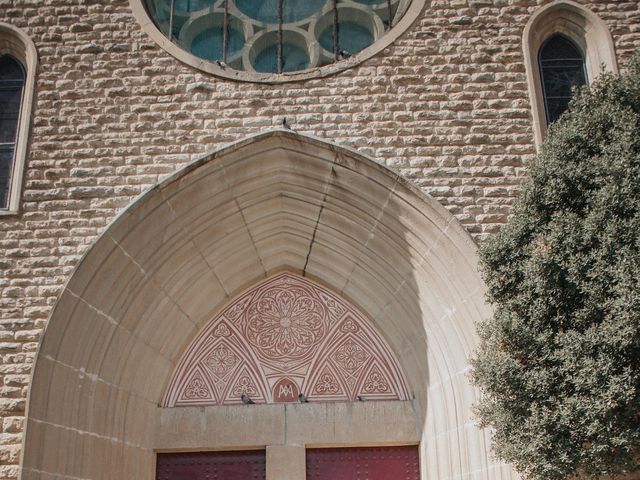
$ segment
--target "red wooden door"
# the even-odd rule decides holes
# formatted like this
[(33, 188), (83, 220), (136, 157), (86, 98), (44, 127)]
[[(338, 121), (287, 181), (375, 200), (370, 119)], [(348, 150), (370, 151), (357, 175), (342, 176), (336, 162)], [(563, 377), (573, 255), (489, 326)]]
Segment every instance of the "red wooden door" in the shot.
[(160, 453), (157, 457), (156, 480), (265, 480), (265, 451), (241, 451), (237, 452), (209, 452), (187, 453)]
[(306, 456), (306, 467), (307, 473), (306, 480), (420, 480), (418, 446), (401, 446), (397, 447), (338, 448), (318, 449), (308, 449)]

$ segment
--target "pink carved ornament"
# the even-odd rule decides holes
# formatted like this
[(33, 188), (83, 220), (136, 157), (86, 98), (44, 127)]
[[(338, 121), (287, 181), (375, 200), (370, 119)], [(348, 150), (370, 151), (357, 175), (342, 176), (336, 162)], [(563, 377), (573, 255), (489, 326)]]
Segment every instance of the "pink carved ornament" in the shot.
[(261, 283), (240, 296), (205, 326), (185, 352), (173, 376), (164, 400), (164, 406), (217, 405), (240, 404), (242, 395), (247, 395), (256, 403), (296, 402), (301, 392), (311, 401), (354, 401), (360, 396), (373, 400), (405, 400), (410, 398), (406, 380), (394, 354), (372, 325), (356, 310), (330, 291), (298, 275), (283, 273)]

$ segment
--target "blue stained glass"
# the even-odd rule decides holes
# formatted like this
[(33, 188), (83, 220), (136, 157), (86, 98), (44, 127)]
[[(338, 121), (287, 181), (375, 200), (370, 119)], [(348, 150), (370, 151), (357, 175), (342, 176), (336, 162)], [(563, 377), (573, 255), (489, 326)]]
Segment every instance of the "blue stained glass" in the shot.
[(151, 16), (158, 27), (165, 35), (169, 35), (169, 17), (170, 11), (169, 5), (171, 4), (165, 2), (165, 0), (160, 0), (156, 1), (151, 1), (147, 2), (147, 7)]
[(3, 86), (4, 82), (0, 82), (0, 143), (14, 143), (16, 139), (22, 93), (22, 85), (14, 86), (7, 88)]
[(8, 55), (4, 55), (0, 57), (0, 81), (4, 82), (11, 81), (16, 81), (22, 83), (24, 79), (24, 72), (22, 68), (18, 62)]
[(14, 153), (14, 149), (13, 145), (0, 145), (0, 208), (6, 208), (8, 203), (8, 199), (10, 188), (10, 183), (13, 164)]
[(277, 73), (277, 47), (275, 44), (264, 49), (256, 58), (253, 65), (254, 69), (259, 72), (270, 73)]
[(176, 11), (190, 12), (199, 10), (210, 7), (214, 2), (214, 0), (175, 0), (175, 7)]
[[(209, 60), (220, 60), (224, 57), (222, 52), (223, 44), (223, 31), (222, 27), (218, 27), (205, 30), (197, 35), (193, 40), (191, 46), (191, 50), (194, 55)], [(245, 41), (243, 34), (237, 30), (229, 28), (229, 32), (227, 56), (231, 56), (241, 50)]]
[(309, 57), (307, 51), (295, 45), (284, 43), (283, 46), (283, 58), (284, 60), (283, 71), (287, 72), (294, 71), (303, 70), (309, 67)]
[(586, 84), (586, 78), (583, 54), (573, 42), (560, 34), (556, 34), (543, 45), (539, 53), (539, 63), (547, 120), (547, 124), (556, 121), (567, 108), (573, 94), (573, 88)]
[[(386, 7), (388, 0), (353, 0), (359, 3), (359, 8), (340, 0), (315, 0), (143, 0), (156, 24), (173, 42), (199, 58), (212, 62), (226, 58), (229, 68), (242, 70), (245, 66), (242, 59), (250, 58), (254, 69), (259, 72), (278, 73), (278, 40), (283, 37), (281, 67), (284, 72), (289, 72), (323, 66), (361, 52), (377, 40), (379, 26), (383, 26), (386, 31), (390, 26), (389, 15), (394, 16), (399, 4), (399, 0), (392, 0), (392, 13)], [(338, 56), (332, 55), (334, 47), (334, 6), (338, 6)], [(222, 17), (225, 13), (229, 32), (227, 52), (223, 52), (223, 34)], [(322, 54), (318, 51), (320, 45), (326, 51)], [(280, 30), (279, 21), (284, 25)]]
[(6, 208), (8, 204), (8, 199), (10, 188), (10, 183), (13, 167), (15, 149), (24, 81), (24, 70), (20, 63), (8, 55), (0, 55), (0, 62), (0, 208)]
[[(303, 49), (295, 45), (288, 43), (283, 43), (283, 71), (288, 72), (302, 70), (308, 68), (309, 62), (309, 58), (307, 52)], [(277, 45), (274, 44), (264, 49), (256, 58), (254, 62), (255, 71), (267, 73), (277, 73)]]
[[(252, 18), (259, 21), (273, 24), (278, 23), (278, 0), (236, 0), (236, 5), (240, 11)], [(283, 23), (289, 23), (298, 21), (307, 18), (320, 10), (327, 0), (283, 0)]]
[(22, 68), (18, 61), (8, 55), (2, 55), (0, 58), (0, 144), (13, 144), (16, 140), (22, 97), (22, 93), (24, 82), (24, 73)]
[(237, 0), (236, 5), (241, 12), (254, 19), (269, 23), (277, 23), (277, 0), (266, 0), (262, 1), (250, 0)]
[[(367, 28), (354, 22), (346, 21), (338, 23), (339, 50), (351, 55), (359, 52), (373, 43), (374, 40), (373, 35)], [(330, 25), (324, 29), (320, 35), (319, 41), (322, 47), (331, 52), (333, 51), (333, 25)]]
[(329, 25), (322, 31), (319, 37), (319, 42), (322, 47), (330, 52), (333, 52), (333, 25)]

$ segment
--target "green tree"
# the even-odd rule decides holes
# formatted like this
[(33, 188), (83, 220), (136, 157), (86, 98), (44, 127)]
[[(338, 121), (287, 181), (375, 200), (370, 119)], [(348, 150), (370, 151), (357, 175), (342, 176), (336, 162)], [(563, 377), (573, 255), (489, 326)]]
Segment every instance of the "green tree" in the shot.
[(640, 60), (637, 56), (623, 76), (606, 75), (589, 88), (578, 92), (561, 120), (551, 126), (540, 154), (530, 165), (529, 175), (509, 225), (481, 247), (481, 263), (490, 301), (494, 306), (494, 316), (479, 325), (481, 344), (473, 360), (473, 381), (483, 392), (476, 411), (482, 425), (492, 428), (496, 455), (514, 465), (526, 478), (552, 480), (574, 476), (599, 477), (640, 470)]

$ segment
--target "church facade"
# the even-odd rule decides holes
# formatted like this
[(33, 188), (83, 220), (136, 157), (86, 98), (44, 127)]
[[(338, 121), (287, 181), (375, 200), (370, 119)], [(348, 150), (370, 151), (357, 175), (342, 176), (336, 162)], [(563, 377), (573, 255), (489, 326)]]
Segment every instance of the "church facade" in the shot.
[(529, 162), (536, 154), (549, 126), (565, 109), (573, 86), (592, 82), (601, 72), (620, 72), (640, 46), (640, 6), (637, 1), (527, 0), (343, 0), (275, 1), (231, 0), (49, 0), (7, 0), (0, 9), (0, 479), (103, 479), (266, 478), (271, 480), (336, 479), (510, 479), (518, 474), (490, 454), (490, 433), (479, 428), (472, 415), (477, 392), (469, 383), (469, 359), (477, 344), (475, 324), (491, 314), (478, 268), (477, 246), (507, 222)]

